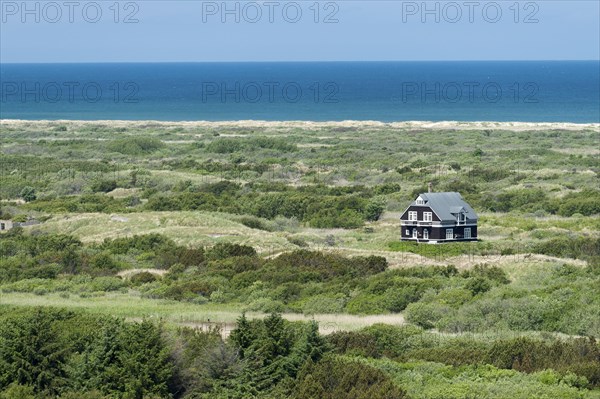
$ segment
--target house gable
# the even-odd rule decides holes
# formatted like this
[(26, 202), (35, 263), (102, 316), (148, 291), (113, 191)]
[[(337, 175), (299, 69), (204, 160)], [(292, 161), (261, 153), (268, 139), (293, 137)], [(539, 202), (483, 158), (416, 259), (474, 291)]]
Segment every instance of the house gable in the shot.
[(414, 211), (418, 212), (417, 220), (424, 220), (423, 213), (426, 212), (432, 212), (432, 221), (438, 222), (441, 220), (432, 208), (428, 206), (418, 205), (410, 205), (404, 212), (401, 216), (400, 219), (405, 221), (409, 220), (408, 216), (409, 212)]

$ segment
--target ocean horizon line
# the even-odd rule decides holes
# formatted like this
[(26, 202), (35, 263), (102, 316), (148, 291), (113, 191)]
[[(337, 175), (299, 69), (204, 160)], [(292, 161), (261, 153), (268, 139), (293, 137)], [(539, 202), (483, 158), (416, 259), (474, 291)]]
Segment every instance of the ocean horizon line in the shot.
[(24, 62), (20, 61), (14, 62), (0, 62), (0, 65), (53, 65), (76, 64), (254, 64), (269, 63), (290, 64), (313, 63), (498, 63), (507, 62), (514, 63), (553, 62), (600, 62), (600, 59), (527, 59), (523, 60), (515, 59), (501, 59), (497, 60), (242, 60), (230, 61), (216, 60), (194, 61), (67, 61), (55, 62), (35, 61)]

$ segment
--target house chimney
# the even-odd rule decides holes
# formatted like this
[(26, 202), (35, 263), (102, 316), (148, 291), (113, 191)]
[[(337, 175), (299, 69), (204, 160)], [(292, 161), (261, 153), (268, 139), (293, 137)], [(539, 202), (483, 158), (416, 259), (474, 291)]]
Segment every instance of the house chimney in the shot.
[(433, 190), (432, 189), (432, 182), (429, 182), (428, 185), (428, 191), (430, 194)]

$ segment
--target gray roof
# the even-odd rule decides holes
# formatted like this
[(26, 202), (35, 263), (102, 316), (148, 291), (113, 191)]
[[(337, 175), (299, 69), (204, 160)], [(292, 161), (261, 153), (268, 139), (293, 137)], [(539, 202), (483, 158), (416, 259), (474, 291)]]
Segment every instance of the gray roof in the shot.
[[(442, 221), (449, 220), (456, 220), (456, 214), (464, 209), (467, 219), (478, 219), (478, 216), (471, 206), (466, 202), (458, 192), (436, 192), (432, 193), (423, 193), (419, 195), (425, 202), (425, 205), (431, 207), (432, 209)], [(411, 204), (411, 206), (422, 206), (416, 204), (416, 199)]]

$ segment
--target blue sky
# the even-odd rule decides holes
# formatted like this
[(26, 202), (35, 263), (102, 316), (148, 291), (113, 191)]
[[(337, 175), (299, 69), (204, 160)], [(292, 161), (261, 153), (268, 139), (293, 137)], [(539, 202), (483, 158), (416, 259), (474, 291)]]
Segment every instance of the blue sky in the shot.
[(0, 62), (130, 62), (233, 61), (450, 60), (600, 60), (600, 2), (596, 0), (584, 1), (467, 1), (431, 1), (426, 3), (406, 1), (321, 1), (315, 6), (315, 1), (273, 1), (267, 6), (263, 2), (229, 1), (224, 11), (221, 1), (167, 1), (147, 0), (118, 3), (118, 14), (113, 1), (76, 1), (72, 8), (65, 6), (63, 0), (26, 2), (26, 11), (20, 1), (0, 0)]

